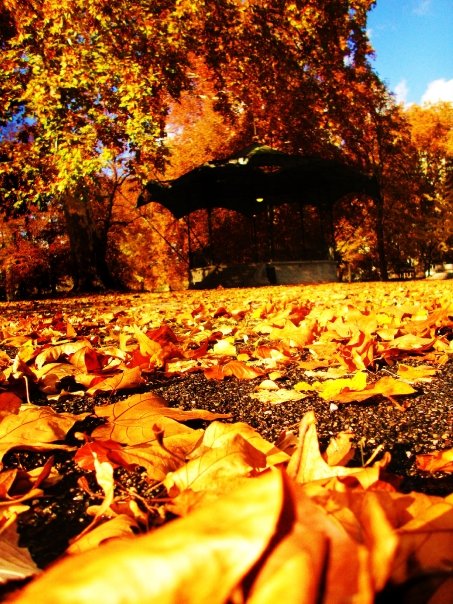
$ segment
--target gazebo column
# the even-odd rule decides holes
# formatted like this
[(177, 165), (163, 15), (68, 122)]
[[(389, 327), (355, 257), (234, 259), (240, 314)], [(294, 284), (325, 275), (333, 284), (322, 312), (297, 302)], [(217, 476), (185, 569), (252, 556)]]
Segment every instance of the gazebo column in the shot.
[(323, 240), (322, 242), (326, 259), (333, 259), (334, 257), (335, 242), (334, 235), (333, 212), (332, 204), (328, 203), (321, 203), (317, 208), (320, 224), (320, 231), (322, 234)]

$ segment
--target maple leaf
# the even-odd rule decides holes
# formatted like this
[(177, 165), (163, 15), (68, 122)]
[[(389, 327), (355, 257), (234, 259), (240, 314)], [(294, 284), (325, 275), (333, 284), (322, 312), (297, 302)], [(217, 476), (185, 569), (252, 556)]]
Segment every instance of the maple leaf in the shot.
[(2, 392), (0, 395), (0, 419), (7, 416), (12, 413), (18, 413), (19, 410), (22, 403), (22, 401), (18, 396), (13, 393), (7, 392)]
[(19, 593), (15, 599), (17, 604), (33, 601), (37, 604), (51, 601), (68, 603), (90, 600), (107, 600), (112, 604), (123, 602), (141, 602), (158, 600), (164, 604), (174, 602), (224, 604), (232, 591), (262, 555), (276, 531), (283, 507), (285, 494), (282, 477), (279, 472), (267, 472), (261, 476), (239, 483), (234, 490), (190, 514), (148, 534), (134, 538), (109, 543), (97, 549), (63, 559)]
[(152, 393), (134, 395), (111, 405), (94, 407), (97, 416), (107, 418), (107, 423), (96, 428), (92, 434), (96, 438), (110, 439), (122, 443), (134, 445), (157, 440), (156, 434), (160, 431), (167, 436), (192, 432), (193, 430), (179, 422), (197, 419), (212, 420), (231, 416), (227, 414), (217, 414), (203, 410), (184, 411), (176, 408), (166, 407), (166, 401), (161, 397)]
[(95, 378), (91, 380), (92, 385), (87, 389), (86, 393), (89, 395), (94, 395), (100, 392), (114, 392), (118, 390), (130, 390), (140, 386), (145, 382), (141, 374), (141, 370), (138, 366), (130, 369), (126, 369), (123, 371), (106, 378)]
[(164, 481), (169, 492), (173, 496), (189, 489), (193, 492), (218, 490), (224, 488), (225, 481), (233, 477), (253, 475), (256, 470), (261, 470), (268, 466), (286, 462), (289, 458), (286, 454), (264, 439), (248, 425), (240, 422), (229, 425), (214, 421), (206, 430), (197, 448), (190, 453), (187, 463), (181, 466), (175, 471), (168, 474)]
[(416, 464), (418, 469), (428, 472), (446, 472), (453, 473), (453, 449), (445, 449), (447, 450), (437, 451), (427, 454), (421, 454), (416, 456)]
[(47, 406), (37, 407), (30, 404), (22, 407), (18, 414), (5, 417), (0, 423), (0, 460), (11, 449), (18, 447), (34, 450), (71, 449), (71, 447), (57, 443), (64, 440), (67, 433), (75, 423), (86, 417), (88, 413), (77, 415), (66, 413), (57, 413)]
[(314, 481), (329, 479), (336, 476), (342, 477), (355, 475), (354, 476), (364, 488), (366, 488), (378, 481), (381, 467), (385, 466), (389, 461), (388, 455), (380, 462), (376, 463), (373, 467), (363, 468), (347, 468), (343, 466), (331, 466), (326, 463), (322, 457), (320, 452), (316, 429), (315, 415), (313, 411), (309, 411), (304, 416), (300, 424), (299, 433), (299, 441), (297, 450), (294, 452), (288, 465), (288, 474), (293, 477), (296, 481), (302, 484)]
[(204, 370), (204, 375), (209, 379), (216, 379), (221, 380), (228, 376), (233, 376), (239, 379), (251, 380), (263, 375), (263, 371), (258, 368), (249, 366), (242, 362), (237, 360), (235, 361), (231, 361), (223, 365), (215, 365)]
[(0, 583), (3, 584), (10, 581), (18, 581), (25, 578), (39, 574), (40, 570), (31, 558), (29, 551), (25, 548), (18, 545), (19, 538), (15, 526), (11, 526), (6, 530), (2, 531), (0, 535)]

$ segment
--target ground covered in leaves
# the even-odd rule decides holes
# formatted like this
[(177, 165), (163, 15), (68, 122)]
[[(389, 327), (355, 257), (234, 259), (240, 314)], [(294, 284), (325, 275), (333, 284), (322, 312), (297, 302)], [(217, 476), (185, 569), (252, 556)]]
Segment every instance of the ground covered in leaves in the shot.
[(395, 597), (402, 602), (445, 602), (452, 588), (453, 484), (452, 414), (453, 282), (421, 282), (306, 286), (140, 295), (120, 295), (2, 304), (0, 323), (0, 579), (5, 593), (16, 602), (146, 601), (225, 602), (373, 602)]

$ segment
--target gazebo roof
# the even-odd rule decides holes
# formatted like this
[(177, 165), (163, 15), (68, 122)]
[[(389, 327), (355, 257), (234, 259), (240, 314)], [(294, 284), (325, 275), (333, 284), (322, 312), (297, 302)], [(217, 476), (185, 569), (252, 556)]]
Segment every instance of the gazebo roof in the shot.
[(349, 194), (365, 194), (375, 198), (378, 194), (378, 186), (376, 181), (355, 168), (336, 160), (290, 154), (256, 143), (224, 159), (209, 161), (179, 177), (169, 181), (149, 181), (136, 205), (141, 206), (151, 202), (157, 202), (168, 208), (178, 219), (198, 209), (205, 208), (210, 209), (220, 207), (234, 210), (247, 215), (253, 215), (269, 206), (290, 202), (296, 202), (309, 205), (332, 205), (339, 199)]

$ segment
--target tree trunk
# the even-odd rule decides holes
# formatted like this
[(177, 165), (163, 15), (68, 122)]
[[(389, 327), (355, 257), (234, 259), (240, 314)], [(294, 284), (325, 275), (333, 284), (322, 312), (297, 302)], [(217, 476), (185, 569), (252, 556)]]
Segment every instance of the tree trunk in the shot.
[(99, 291), (110, 285), (110, 275), (105, 261), (106, 251), (105, 246), (101, 242), (96, 231), (96, 226), (93, 219), (86, 189), (82, 183), (63, 195), (63, 205), (71, 252), (72, 272), (75, 291)]
[(384, 205), (382, 195), (380, 194), (375, 198), (376, 210), (376, 227), (377, 247), (379, 263), (380, 280), (388, 281), (388, 273), (386, 253), (385, 249), (384, 226)]

